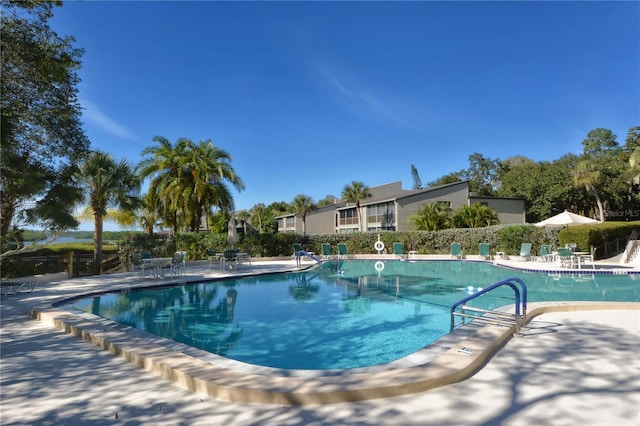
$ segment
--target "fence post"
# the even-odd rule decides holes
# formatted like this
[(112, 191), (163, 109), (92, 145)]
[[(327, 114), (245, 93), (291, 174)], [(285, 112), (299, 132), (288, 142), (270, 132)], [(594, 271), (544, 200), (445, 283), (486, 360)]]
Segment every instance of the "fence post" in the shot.
[(69, 251), (71, 252), (67, 253), (68, 261), (67, 271), (69, 279), (73, 278), (74, 262), (74, 251)]

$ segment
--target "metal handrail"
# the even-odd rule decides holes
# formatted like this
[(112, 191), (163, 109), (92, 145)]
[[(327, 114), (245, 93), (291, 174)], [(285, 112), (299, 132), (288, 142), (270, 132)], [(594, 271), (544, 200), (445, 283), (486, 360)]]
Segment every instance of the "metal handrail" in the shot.
[[(460, 300), (452, 305), (451, 310), (451, 331), (455, 330), (455, 316), (466, 317), (472, 317), (464, 312), (459, 313), (455, 311), (460, 305), (463, 311), (466, 309), (486, 313), (491, 313), (493, 320), (497, 316), (504, 316), (505, 313), (501, 313), (483, 310), (476, 308), (465, 308), (464, 304), (469, 301), (487, 293), (499, 287), (508, 286), (514, 290), (515, 300), (515, 311), (512, 317), (516, 328), (515, 334), (518, 335), (522, 324), (526, 318), (527, 302), (527, 287), (523, 280), (516, 277), (511, 277), (493, 284), (475, 293)], [(479, 316), (473, 315), (474, 318), (481, 321), (488, 321)]]

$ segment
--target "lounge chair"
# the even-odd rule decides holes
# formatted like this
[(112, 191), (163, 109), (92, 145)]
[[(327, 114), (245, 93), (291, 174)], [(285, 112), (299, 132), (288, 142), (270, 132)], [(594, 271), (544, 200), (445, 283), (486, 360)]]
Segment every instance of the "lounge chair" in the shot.
[(490, 247), (489, 243), (480, 243), (479, 246), (479, 256), (484, 259), (487, 260), (491, 260)]
[(463, 257), (460, 243), (452, 243), (451, 246), (450, 250), (450, 254), (451, 258), (460, 259)]
[(395, 257), (404, 258), (403, 245), (401, 242), (394, 242), (393, 245), (393, 253), (394, 257)]
[(331, 259), (333, 256), (331, 248), (331, 245), (328, 243), (323, 243), (321, 244), (322, 252), (322, 258), (325, 259)]
[(539, 254), (537, 258), (538, 260), (546, 262), (550, 261), (553, 259), (552, 252), (552, 246), (548, 244), (544, 244), (542, 245), (541, 245)]
[(462, 254), (461, 244), (459, 243), (452, 243), (450, 249), (450, 254), (451, 258), (460, 259), (462, 259), (463, 255)]
[(298, 243), (294, 243), (292, 246), (292, 259), (295, 259), (297, 254), (299, 251), (303, 251), (303, 249), (302, 245)]
[(347, 258), (348, 256), (348, 251), (345, 243), (339, 243), (337, 244), (338, 250), (338, 257), (341, 258)]
[(519, 256), (521, 261), (529, 261), (532, 259), (531, 254), (531, 248), (532, 244), (530, 243), (523, 243), (522, 242)]

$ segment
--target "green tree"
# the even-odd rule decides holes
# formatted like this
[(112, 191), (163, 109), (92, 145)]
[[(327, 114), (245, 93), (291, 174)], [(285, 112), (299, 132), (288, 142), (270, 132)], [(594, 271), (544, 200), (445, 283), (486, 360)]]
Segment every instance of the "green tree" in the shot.
[(628, 161), (629, 167), (627, 177), (629, 184), (629, 196), (631, 200), (640, 201), (640, 126), (636, 126), (631, 128), (630, 128), (626, 138), (625, 149), (629, 156)]
[(336, 204), (334, 203), (338, 200), (335, 196), (331, 195), (326, 195), (325, 197), (317, 202), (317, 206), (318, 208), (326, 206)]
[(78, 226), (72, 210), (78, 194), (70, 185), (69, 176), (63, 173), (62, 166), (65, 162), (74, 163), (88, 152), (89, 143), (81, 127), (81, 107), (77, 98), (78, 72), (83, 51), (73, 46), (75, 40), (71, 37), (62, 38), (50, 29), (47, 22), (51, 18), (54, 6), (60, 6), (63, 2), (25, 1), (2, 1), (2, 13), (0, 17), (0, 128), (2, 154), (0, 158), (0, 218), (0, 235), (5, 236), (15, 223), (44, 225), (52, 230), (59, 230)]
[(313, 210), (317, 208), (313, 200), (310, 196), (303, 194), (298, 194), (294, 199), (292, 205), (296, 212), (300, 214), (302, 221), (303, 228), (302, 231), (303, 235), (306, 235), (306, 218), (308, 213)]
[(451, 225), (451, 221), (452, 211), (447, 202), (432, 202), (422, 204), (418, 209), (417, 214), (410, 219), (413, 223), (416, 230), (423, 231), (435, 231), (449, 228)]
[(495, 210), (481, 203), (474, 203), (469, 206), (463, 206), (454, 213), (453, 218), (453, 222), (457, 228), (477, 228), (500, 224), (499, 214)]
[(243, 231), (246, 235), (247, 231), (247, 223), (251, 223), (250, 222), (251, 215), (250, 212), (246, 210), (242, 210), (237, 213), (237, 219), (241, 221), (243, 229)]
[(462, 173), (464, 172), (461, 171), (457, 172), (453, 172), (443, 176), (431, 182), (427, 183), (426, 187), (431, 187), (443, 185), (460, 182), (463, 180)]
[(209, 140), (194, 144), (191, 140), (184, 138), (178, 139), (174, 145), (168, 139), (157, 135), (153, 140), (159, 145), (145, 148), (142, 152), (143, 158), (137, 167), (142, 178), (150, 178), (149, 190), (152, 206), (159, 210), (166, 223), (173, 227), (175, 232), (181, 229), (199, 230), (202, 219), (209, 221), (214, 208), (228, 212), (232, 211), (234, 207), (233, 197), (229, 188), (229, 184), (240, 191), (244, 189), (244, 184), (231, 165), (231, 154), (217, 147)]
[(413, 180), (413, 189), (415, 190), (422, 189), (422, 182), (419, 176), (419, 174), (417, 169), (412, 163), (411, 168), (411, 172)]
[(485, 157), (479, 153), (474, 153), (469, 156), (469, 168), (463, 174), (463, 178), (469, 181), (470, 191), (480, 196), (491, 196), (495, 194), (500, 185), (500, 177), (503, 170), (503, 166), (501, 161), (496, 159), (490, 159)]
[(252, 207), (250, 212), (251, 216), (251, 223), (254, 228), (258, 229), (258, 233), (263, 233), (263, 226), (266, 221), (268, 213), (267, 210), (268, 210), (266, 205), (262, 203), (258, 203)]
[(526, 161), (519, 159), (513, 162), (509, 159), (505, 160), (505, 170), (501, 176), (501, 185), (497, 192), (498, 196), (502, 197), (525, 198), (527, 207), (526, 220), (530, 223), (535, 223), (565, 210), (582, 211), (586, 205), (586, 198), (584, 193), (571, 185), (571, 172), (576, 166), (579, 160), (579, 156), (568, 154), (552, 162), (545, 161), (537, 162), (530, 160)]
[(362, 230), (361, 205), (361, 201), (367, 198), (371, 197), (371, 193), (368, 186), (367, 186), (362, 182), (357, 181), (353, 181), (344, 187), (342, 193), (342, 197), (345, 201), (350, 202), (355, 204), (356, 211), (358, 219), (358, 226), (359, 230)]
[(98, 151), (94, 151), (81, 163), (75, 174), (75, 178), (78, 185), (83, 191), (84, 195), (83, 199), (87, 204), (92, 213), (94, 222), (94, 252), (96, 264), (95, 272), (99, 275), (102, 258), (103, 226), (104, 220), (108, 213), (108, 208), (113, 207), (123, 210), (135, 210), (139, 205), (140, 179), (134, 172), (132, 167), (124, 160), (117, 162), (108, 154)]
[(598, 214), (601, 221), (605, 221), (604, 206), (600, 194), (600, 189), (609, 176), (616, 181), (619, 177), (619, 169), (614, 168), (620, 149), (615, 136), (610, 130), (599, 128), (589, 132), (583, 142), (583, 155), (572, 174), (573, 184), (576, 187), (584, 186), (586, 191), (594, 196)]

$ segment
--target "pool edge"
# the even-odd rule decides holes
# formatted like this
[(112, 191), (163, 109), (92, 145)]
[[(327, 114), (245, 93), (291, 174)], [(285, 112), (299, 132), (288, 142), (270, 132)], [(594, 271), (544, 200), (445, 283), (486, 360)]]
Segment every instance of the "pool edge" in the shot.
[[(312, 405), (359, 401), (405, 395), (424, 391), (464, 380), (474, 375), (512, 338), (514, 328), (486, 325), (468, 338), (426, 364), (383, 371), (308, 378), (300, 377), (267, 376), (243, 373), (216, 366), (186, 354), (176, 352), (118, 330), (108, 329), (98, 322), (83, 318), (50, 305), (31, 308), (30, 313), (31, 317), (91, 343), (96, 346), (183, 387), (216, 398), (235, 402), (289, 405)], [(529, 305), (526, 323), (544, 313), (595, 310), (640, 310), (640, 302), (536, 302)]]

